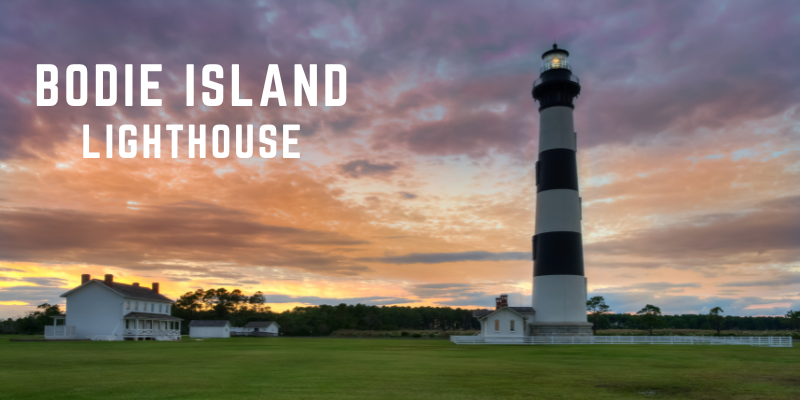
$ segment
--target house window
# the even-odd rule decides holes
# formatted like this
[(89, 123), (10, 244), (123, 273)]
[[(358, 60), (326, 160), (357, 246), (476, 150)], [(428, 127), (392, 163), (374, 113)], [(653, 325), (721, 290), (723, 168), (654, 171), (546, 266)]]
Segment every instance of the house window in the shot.
[(135, 305), (135, 311), (138, 311), (139, 307), (139, 302), (137, 302), (139, 301), (135, 302), (134, 307)]
[(151, 307), (150, 311), (153, 312), (154, 310), (154, 303), (151, 303)]
[(159, 304), (159, 313), (163, 312), (163, 304)]
[(499, 331), (500, 329), (500, 322), (499, 320), (495, 320), (495, 331)]
[(125, 329), (129, 329), (129, 324), (130, 326), (129, 322), (131, 321), (126, 319), (125, 322)]
[(130, 301), (127, 301), (126, 304), (126, 309), (129, 310), (130, 310)]
[(511, 320), (510, 323), (510, 331), (515, 331), (515, 320)]

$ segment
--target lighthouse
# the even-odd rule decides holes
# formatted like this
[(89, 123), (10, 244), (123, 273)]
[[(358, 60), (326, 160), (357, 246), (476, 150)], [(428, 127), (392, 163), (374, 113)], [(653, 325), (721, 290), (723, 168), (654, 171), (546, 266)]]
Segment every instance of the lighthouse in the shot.
[(569, 52), (554, 45), (542, 55), (543, 64), (539, 78), (534, 83), (532, 96), (539, 104), (540, 122), (538, 159), (536, 163), (536, 210), (535, 233), (533, 237), (533, 287), (532, 306), (536, 313), (529, 324), (529, 336), (587, 336), (592, 334), (591, 328), (592, 324), (587, 322), (586, 302), (587, 296), (587, 281), (584, 275), (584, 265), (581, 227), (582, 211), (579, 191), (576, 154), (577, 150), (577, 134), (574, 128), (573, 114), (574, 108), (573, 100), (580, 94), (581, 87), (578, 77), (573, 74), (568, 60)]

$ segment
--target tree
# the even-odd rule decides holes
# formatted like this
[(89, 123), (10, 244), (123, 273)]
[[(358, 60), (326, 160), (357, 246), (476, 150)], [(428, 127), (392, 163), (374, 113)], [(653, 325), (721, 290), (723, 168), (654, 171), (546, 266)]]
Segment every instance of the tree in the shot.
[(784, 324), (789, 326), (790, 329), (794, 329), (800, 332), (800, 310), (796, 311), (789, 310), (786, 314)]
[(662, 325), (661, 313), (660, 308), (649, 304), (647, 304), (644, 308), (637, 312), (638, 318), (641, 323), (649, 330), (649, 334), (652, 335), (652, 331), (654, 327), (658, 327)]
[(592, 328), (595, 335), (601, 321), (602, 315), (610, 311), (610, 307), (605, 302), (604, 298), (601, 296), (594, 296), (586, 302), (587, 310), (591, 312), (593, 326)]
[(251, 296), (250, 295), (249, 302), (252, 306), (258, 312), (260, 312), (262, 307), (263, 307), (267, 300), (263, 293), (260, 291), (258, 291)]
[(708, 317), (708, 321), (710, 325), (713, 329), (717, 330), (718, 335), (720, 334), (722, 329), (724, 329), (725, 324), (725, 320), (721, 313), (725, 311), (720, 307), (715, 307), (710, 310)]

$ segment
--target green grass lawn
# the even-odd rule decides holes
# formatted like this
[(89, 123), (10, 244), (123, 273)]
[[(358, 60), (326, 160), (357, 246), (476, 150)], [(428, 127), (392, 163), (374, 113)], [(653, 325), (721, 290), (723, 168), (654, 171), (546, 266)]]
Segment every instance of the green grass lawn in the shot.
[(745, 346), (598, 345), (568, 346), (458, 346), (443, 340), (264, 338), (235, 338), (198, 341), (186, 338), (178, 342), (13, 342), (0, 336), (0, 398), (5, 399), (320, 399), (354, 398), (361, 399), (617, 399), (640, 398), (739, 399), (800, 399), (800, 348), (757, 348)]

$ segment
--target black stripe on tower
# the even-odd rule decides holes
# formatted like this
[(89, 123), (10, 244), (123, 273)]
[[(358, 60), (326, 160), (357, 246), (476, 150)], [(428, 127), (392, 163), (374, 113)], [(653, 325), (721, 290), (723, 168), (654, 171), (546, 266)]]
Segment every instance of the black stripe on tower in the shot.
[(553, 275), (584, 275), (584, 266), (582, 246), (582, 234), (578, 232), (564, 231), (538, 233), (533, 239), (534, 276)]
[(565, 189), (578, 190), (578, 184), (576, 152), (572, 149), (560, 148), (556, 148), (543, 151), (539, 155), (539, 160), (536, 165), (536, 175), (537, 193), (548, 190), (555, 189)]

